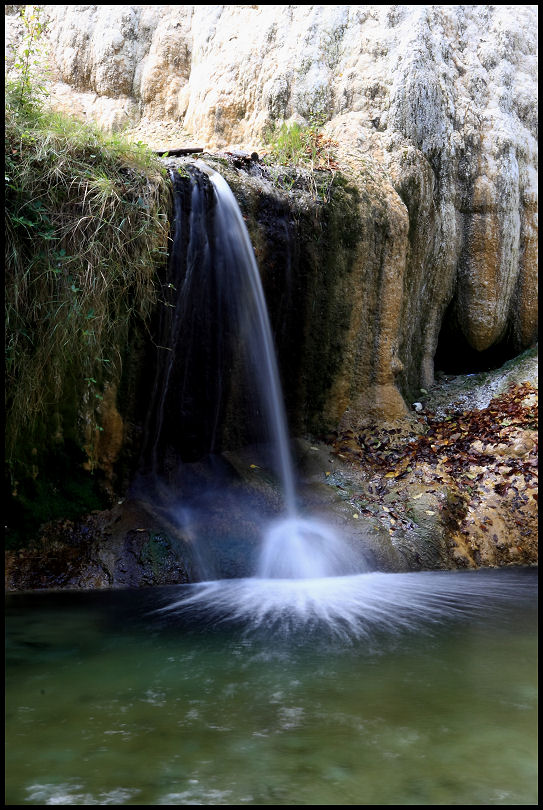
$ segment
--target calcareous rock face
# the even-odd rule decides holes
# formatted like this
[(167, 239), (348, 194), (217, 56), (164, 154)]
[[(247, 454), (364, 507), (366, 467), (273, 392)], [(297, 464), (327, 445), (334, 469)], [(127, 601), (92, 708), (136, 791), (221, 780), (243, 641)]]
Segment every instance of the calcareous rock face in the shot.
[[(478, 353), (502, 346), (505, 359), (536, 340), (536, 261), (537, 239), (536, 153), (536, 72), (537, 22), (535, 6), (329, 6), (133, 6), (43, 6), (48, 19), (53, 103), (114, 129), (129, 125), (133, 134), (156, 148), (175, 147), (188, 140), (209, 150), (230, 147), (259, 149), (266, 126), (285, 120), (324, 123), (324, 132), (338, 143), (338, 162), (360, 194), (359, 282), (353, 277), (353, 304), (345, 355), (351, 375), (339, 374), (327, 412), (352, 426), (367, 412), (395, 419), (405, 409), (399, 392), (412, 397), (433, 382), (434, 358), (441, 334)], [(9, 38), (17, 36), (16, 6), (6, 6)], [(379, 326), (367, 331), (367, 318)], [(363, 288), (366, 302), (357, 301)]]

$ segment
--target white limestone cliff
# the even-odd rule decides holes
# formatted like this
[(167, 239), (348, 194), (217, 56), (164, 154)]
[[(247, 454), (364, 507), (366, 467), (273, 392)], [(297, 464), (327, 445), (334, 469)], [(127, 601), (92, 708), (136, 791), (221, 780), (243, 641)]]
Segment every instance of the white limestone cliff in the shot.
[[(433, 380), (433, 361), (445, 315), (467, 344), (479, 353), (506, 342), (510, 354), (531, 344), (537, 336), (537, 103), (537, 7), (504, 5), (248, 6), (144, 6), (46, 5), (52, 100), (58, 106), (114, 129), (129, 127), (132, 135), (160, 149), (187, 141), (207, 148), (260, 148), (266, 125), (283, 120), (324, 120), (326, 133), (338, 142), (339, 160), (359, 187), (367, 190), (383, 208), (381, 233), (385, 270), (376, 282), (383, 302), (381, 340), (370, 403), (362, 372), (354, 371), (347, 402), (364, 396), (364, 406), (397, 415), (402, 406), (385, 403), (398, 382), (404, 390), (428, 386)], [(364, 366), (365, 341), (356, 339), (364, 317), (361, 309), (351, 326), (353, 348), (349, 355), (356, 370)], [(16, 6), (6, 6), (8, 39), (17, 37)]]

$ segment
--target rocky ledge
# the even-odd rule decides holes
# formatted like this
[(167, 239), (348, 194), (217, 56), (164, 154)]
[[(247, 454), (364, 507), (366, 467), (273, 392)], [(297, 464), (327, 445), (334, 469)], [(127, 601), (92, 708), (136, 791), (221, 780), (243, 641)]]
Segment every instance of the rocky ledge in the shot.
[[(383, 571), (537, 565), (537, 359), (533, 350), (495, 372), (442, 378), (431, 390), (421, 392), (421, 401), (413, 404), (413, 417), (400, 422), (369, 426), (361, 433), (337, 432), (320, 440), (297, 440), (295, 446), (305, 508), (313, 514), (325, 517), (357, 545), (362, 543), (372, 564)], [(42, 527), (41, 537), (24, 549), (6, 552), (6, 590), (50, 588), (81, 589), (135, 587), (189, 582), (197, 577), (196, 548), (190, 532), (181, 529), (144, 499), (130, 498), (103, 512), (96, 512), (79, 521), (59, 521)], [(217, 497), (210, 502), (210, 513), (219, 533), (232, 535), (232, 523), (245, 537), (245, 546), (230, 546), (229, 576), (247, 575), (258, 538), (258, 525), (239, 512), (224, 519), (224, 501)], [(258, 509), (277, 514), (279, 500), (275, 488), (247, 451), (229, 459), (238, 487), (250, 491)]]
[[(537, 564), (538, 406), (535, 365), (530, 373), (530, 359), (522, 365), (529, 374), (522, 374), (513, 362), (499, 374), (445, 379), (425, 396), (426, 402), (415, 403), (416, 420), (410, 429), (403, 426), (373, 427), (357, 435), (348, 431), (331, 436), (332, 455), (328, 479), (352, 510), (353, 516), (378, 524), (389, 533), (392, 545), (411, 568), (436, 568), (529, 565)], [(447, 403), (447, 394), (455, 399)]]

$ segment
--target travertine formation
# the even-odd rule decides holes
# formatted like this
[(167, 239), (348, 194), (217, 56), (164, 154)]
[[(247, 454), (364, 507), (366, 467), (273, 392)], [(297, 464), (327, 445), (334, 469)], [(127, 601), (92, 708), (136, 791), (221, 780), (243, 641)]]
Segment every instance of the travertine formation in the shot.
[[(338, 141), (338, 161), (359, 191), (361, 228), (356, 271), (351, 276), (352, 309), (344, 358), (326, 408), (330, 420), (355, 425), (365, 413), (394, 419), (406, 412), (402, 395), (415, 397), (433, 381), (434, 357), (445, 318), (448, 336), (479, 353), (502, 346), (504, 359), (531, 344), (536, 336), (536, 257), (537, 235), (536, 159), (536, 75), (537, 19), (535, 6), (330, 6), (51, 6), (43, 6), (49, 21), (49, 61), (53, 77), (52, 98), (57, 105), (114, 129), (129, 126), (133, 136), (161, 149), (188, 141), (210, 149), (261, 147), (264, 128), (279, 121), (323, 122), (326, 134)], [(17, 37), (17, 6), (7, 6), (8, 38)]]

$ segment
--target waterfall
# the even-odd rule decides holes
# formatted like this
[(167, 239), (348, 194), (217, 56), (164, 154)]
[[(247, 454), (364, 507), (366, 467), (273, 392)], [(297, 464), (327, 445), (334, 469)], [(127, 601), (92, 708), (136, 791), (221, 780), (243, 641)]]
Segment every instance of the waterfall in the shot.
[(249, 349), (251, 370), (261, 406), (265, 413), (275, 453), (275, 462), (280, 478), (288, 515), (294, 517), (296, 510), (295, 488), (293, 467), (289, 445), (286, 416), (273, 339), (261, 280), (248, 232), (236, 200), (224, 178), (201, 161), (196, 161), (197, 167), (209, 175), (216, 197), (214, 236), (217, 252), (221, 257), (225, 283), (230, 283), (237, 291), (235, 313), (241, 336)]
[(186, 175), (170, 170), (174, 194), (174, 226), (167, 279), (162, 290), (162, 320), (158, 328), (159, 349), (154, 389), (147, 422), (144, 454), (147, 470), (159, 475), (164, 472), (165, 460), (172, 451), (183, 461), (191, 461), (222, 452), (224, 443), (222, 433), (227, 409), (234, 406), (241, 411), (236, 418), (257, 442), (269, 444), (272, 451), (271, 464), (280, 481), (287, 511), (292, 517), (296, 510), (295, 484), (283, 400), (272, 335), (262, 285), (248, 233), (235, 198), (224, 179), (200, 161), (187, 166), (190, 176), (190, 190)]
[[(236, 419), (246, 430), (253, 420), (258, 432), (257, 443), (269, 448), (266, 455), (279, 483), (283, 501), (281, 517), (261, 527), (260, 550), (254, 564), (256, 575), (262, 579), (306, 579), (355, 573), (361, 569), (361, 560), (331, 528), (300, 512), (296, 490), (294, 468), (290, 450), (286, 416), (274, 344), (264, 293), (251, 241), (236, 199), (223, 177), (201, 161), (186, 165), (187, 172), (170, 171), (174, 193), (175, 223), (167, 279), (163, 286), (163, 320), (160, 333), (161, 346), (146, 434), (145, 459), (147, 472), (157, 479), (181, 468), (173, 477), (186, 490), (187, 469), (182, 465), (205, 457), (220, 459), (226, 413), (231, 423), (233, 401)], [(184, 530), (195, 510), (181, 490), (177, 505), (168, 504), (168, 512)], [(210, 483), (197, 480), (199, 514), (208, 511), (210, 500), (220, 500), (228, 510), (228, 495), (215, 485), (206, 501), (203, 492)], [(198, 568), (205, 574), (214, 574), (216, 570), (201, 550)]]

